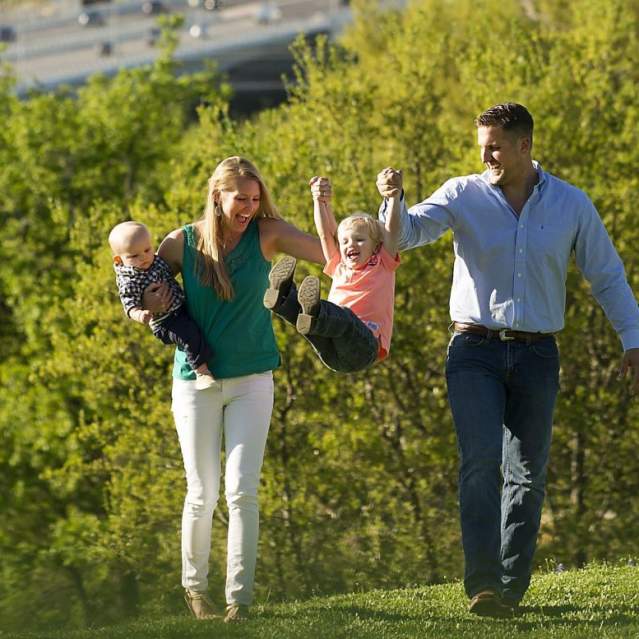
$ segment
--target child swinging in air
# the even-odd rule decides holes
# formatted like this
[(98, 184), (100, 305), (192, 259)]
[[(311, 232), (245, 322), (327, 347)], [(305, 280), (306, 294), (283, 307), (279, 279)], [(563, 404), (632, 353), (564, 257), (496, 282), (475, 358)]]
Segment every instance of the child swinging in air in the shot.
[[(196, 389), (201, 390), (214, 386), (215, 381), (206, 362), (211, 356), (211, 352), (198, 327), (186, 312), (184, 293), (174, 277), (168, 263), (154, 252), (149, 231), (144, 224), (132, 220), (116, 225), (111, 231), (108, 239), (112, 252), (117, 285), (121, 301), (128, 317), (145, 325), (149, 325), (154, 335), (165, 344), (174, 344), (184, 351), (188, 362), (196, 376)], [(142, 309), (142, 296), (148, 284), (167, 281), (173, 296), (171, 305), (167, 312), (159, 316), (154, 316), (150, 311)]]
[(401, 172), (388, 168), (383, 171), (393, 176), (392, 187), (379, 194), (389, 199), (389, 212), (385, 225), (365, 213), (352, 214), (337, 224), (331, 209), (331, 187), (327, 178), (313, 177), (310, 182), (314, 206), (314, 219), (326, 261), (324, 272), (332, 278), (332, 286), (327, 300), (320, 300), (320, 281), (315, 275), (306, 277), (297, 290), (293, 280), (296, 262), (292, 257), (285, 257), (272, 268), (269, 277), (270, 285), (264, 296), (264, 305), (295, 327), (311, 344), (323, 363), (335, 372), (355, 372), (365, 369), (388, 356), (392, 334), (395, 272), (400, 263), (397, 247), (400, 224), (400, 196), (402, 188)]

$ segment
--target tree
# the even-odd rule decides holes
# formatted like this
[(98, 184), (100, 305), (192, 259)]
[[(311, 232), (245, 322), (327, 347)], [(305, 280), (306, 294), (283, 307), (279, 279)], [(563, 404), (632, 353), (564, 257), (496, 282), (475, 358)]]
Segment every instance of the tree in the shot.
[[(176, 78), (169, 50), (153, 68), (122, 72), (113, 80), (95, 78), (77, 94), (35, 95), (22, 102), (11, 96), (10, 80), (0, 87), (0, 110), (7, 125), (0, 131), (0, 214), (6, 238), (0, 249), (2, 380), (0, 470), (0, 615), (7, 625), (22, 624), (34, 605), (45, 612), (43, 624), (75, 624), (179, 606), (179, 515), (185, 482), (167, 397), (172, 352), (121, 315), (105, 238), (112, 224), (131, 217), (148, 223), (157, 242), (170, 230), (198, 218), (204, 207), (207, 178), (221, 158), (245, 154), (259, 166), (285, 218), (313, 232), (308, 178), (319, 173), (331, 177), (338, 218), (355, 210), (376, 211), (379, 201), (374, 183), (377, 172), (389, 164), (404, 170), (407, 202), (423, 199), (449, 176), (480, 171), (472, 118), (490, 105), (510, 99), (527, 104), (536, 119), (535, 156), (547, 170), (580, 186), (592, 196), (626, 265), (634, 290), (639, 286), (635, 251), (638, 148), (638, 3), (613, 0), (501, 2), (497, 0), (417, 0), (402, 11), (383, 12), (360, 0), (353, 5), (357, 20), (340, 41), (296, 42), (297, 75), (287, 103), (239, 123), (228, 114), (228, 89), (212, 74)], [(299, 334), (275, 321), (283, 365), (276, 374), (276, 402), (264, 470), (258, 597), (297, 597), (314, 593), (432, 582), (461, 576), (461, 556), (456, 498), (456, 447), (443, 378), (452, 254), (449, 235), (432, 246), (403, 254), (397, 281), (395, 332), (390, 360), (366, 373), (338, 377), (323, 367)], [(620, 352), (618, 341), (575, 268), (569, 273), (566, 327), (559, 337), (562, 354), (561, 387), (538, 558), (580, 564), (592, 558), (609, 559), (633, 553), (638, 511), (636, 404), (614, 375)], [(220, 594), (224, 567), (225, 509), (217, 511), (213, 540), (212, 581)], [(298, 277), (319, 268), (300, 263)]]

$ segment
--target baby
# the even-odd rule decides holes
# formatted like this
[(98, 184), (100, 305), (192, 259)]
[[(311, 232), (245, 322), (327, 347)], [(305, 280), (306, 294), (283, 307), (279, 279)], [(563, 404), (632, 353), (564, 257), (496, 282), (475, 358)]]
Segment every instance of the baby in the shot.
[[(113, 260), (119, 294), (126, 313), (131, 319), (150, 326), (154, 335), (165, 344), (174, 344), (186, 353), (186, 358), (196, 375), (196, 388), (202, 390), (211, 387), (215, 382), (207, 364), (212, 354), (198, 327), (186, 312), (184, 292), (175, 280), (168, 263), (154, 252), (149, 230), (145, 225), (134, 221), (128, 221), (116, 225), (111, 231), (108, 239), (113, 255)], [(154, 316), (151, 312), (142, 308), (142, 295), (149, 284), (164, 281), (168, 283), (172, 293), (172, 304), (165, 314)]]
[(397, 246), (399, 231), (399, 200), (401, 192), (401, 172), (388, 168), (386, 172), (393, 176), (393, 187), (386, 189), (382, 195), (389, 198), (389, 212), (385, 225), (365, 213), (352, 214), (337, 225), (330, 206), (331, 187), (327, 178), (314, 177), (310, 182), (314, 205), (314, 219), (326, 261), (324, 272), (334, 280), (327, 300), (321, 300), (319, 278), (312, 276), (306, 277), (297, 291), (293, 279), (296, 263), (293, 257), (285, 257), (274, 266), (269, 275), (270, 286), (265, 293), (264, 305), (290, 323), (310, 342), (323, 363), (332, 370), (339, 372), (353, 372), (365, 369), (388, 356), (392, 334), (395, 276), (399, 261)]

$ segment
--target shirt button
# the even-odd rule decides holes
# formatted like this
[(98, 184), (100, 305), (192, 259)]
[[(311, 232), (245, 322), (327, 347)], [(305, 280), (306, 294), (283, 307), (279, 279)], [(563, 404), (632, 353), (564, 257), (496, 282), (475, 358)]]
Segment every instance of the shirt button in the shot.
[(518, 273), (518, 277), (521, 278), (522, 277), (522, 273)]
[(520, 224), (520, 228), (523, 229), (524, 228), (524, 224)]
[(521, 298), (517, 298), (517, 302), (521, 302)]
[(523, 253), (523, 249), (519, 249), (519, 253), (522, 254)]

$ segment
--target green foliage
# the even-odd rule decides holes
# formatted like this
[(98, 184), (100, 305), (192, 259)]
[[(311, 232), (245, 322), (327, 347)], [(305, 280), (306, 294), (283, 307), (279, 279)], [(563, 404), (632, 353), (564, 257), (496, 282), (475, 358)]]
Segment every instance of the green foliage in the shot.
[[(153, 384), (158, 374), (168, 376), (170, 353), (138, 327), (124, 322), (114, 286), (110, 255), (104, 245), (109, 230), (115, 223), (135, 216), (156, 229), (158, 240), (173, 224), (158, 213), (171, 164), (200, 99), (209, 102), (217, 80), (211, 74), (178, 80), (165, 60), (154, 67), (122, 72), (112, 81), (96, 76), (76, 95), (36, 95), (24, 103), (9, 99), (5, 135), (7, 159), (2, 177), (2, 218), (6, 236), (0, 252), (0, 287), (11, 329), (3, 343), (3, 384), (0, 429), (6, 442), (0, 460), (7, 490), (3, 494), (1, 618), (12, 624), (30, 614), (24, 598), (9, 596), (12, 591), (32, 592), (31, 601), (48, 612), (37, 619), (42, 624), (83, 624), (95, 615), (106, 620), (120, 614), (119, 598), (125, 613), (136, 606), (144, 571), (131, 566), (161, 565), (166, 545), (171, 547), (171, 564), (177, 551), (175, 514), (181, 500), (171, 486), (182, 477), (171, 430), (165, 388)], [(138, 535), (139, 519), (147, 520), (133, 505), (142, 502), (151, 515), (146, 534)], [(167, 483), (156, 483), (156, 475), (166, 476)]]
[[(170, 230), (201, 216), (209, 174), (222, 157), (245, 154), (258, 164), (285, 219), (313, 232), (308, 179), (319, 173), (332, 177), (338, 216), (379, 206), (374, 177), (387, 164), (404, 169), (407, 202), (419, 201), (450, 176), (480, 171), (472, 118), (491, 104), (510, 99), (527, 104), (536, 118), (535, 155), (546, 169), (586, 190), (596, 203), (626, 265), (633, 289), (639, 289), (635, 214), (639, 189), (638, 2), (619, 0), (501, 2), (497, 0), (416, 0), (401, 12), (383, 11), (362, 0), (353, 3), (357, 20), (340, 41), (296, 42), (297, 75), (287, 103), (239, 124), (228, 116), (228, 89), (213, 72), (177, 77), (173, 55), (175, 20), (165, 24), (164, 53), (153, 67), (121, 72), (113, 80), (95, 76), (79, 93), (35, 94), (23, 102), (12, 96), (10, 73), (0, 80), (0, 221), (5, 232), (0, 251), (0, 437), (0, 616), (7, 627), (100, 624), (138, 613), (159, 614), (179, 607), (179, 521), (184, 489), (182, 464), (170, 413), (170, 352), (139, 325), (125, 320), (116, 294), (106, 235), (115, 222), (135, 218), (148, 224), (157, 242)], [(276, 375), (276, 402), (263, 474), (261, 546), (257, 580), (258, 601), (448, 581), (461, 574), (456, 488), (456, 448), (443, 378), (452, 254), (449, 235), (432, 246), (404, 254), (398, 276), (392, 357), (366, 374), (338, 376), (323, 368), (299, 334), (275, 320), (283, 363)], [(637, 404), (615, 376), (620, 344), (575, 268), (570, 272), (565, 331), (561, 332), (562, 384), (538, 559), (555, 558), (569, 564), (634, 554), (638, 521)], [(303, 610), (268, 608), (261, 614), (284, 637), (290, 616), (325, 637), (326, 627), (355, 636), (408, 636), (428, 622), (435, 636), (480, 636), (479, 626), (441, 607), (423, 604), (424, 593), (440, 593), (462, 605), (459, 586), (394, 595), (329, 600), (329, 615), (320, 603)], [(622, 600), (611, 614), (576, 589), (571, 611), (557, 611), (551, 637), (577, 637), (579, 623), (624, 637), (637, 630)], [(211, 583), (220, 594), (225, 566), (225, 509), (221, 505), (214, 524)], [(533, 592), (549, 607), (565, 605), (555, 585), (562, 577), (541, 579)], [(531, 635), (548, 622), (536, 610), (522, 622), (521, 631)], [(158, 627), (141, 627), (138, 636), (170, 636)], [(186, 623), (169, 621), (166, 632), (180, 634)], [(301, 264), (298, 277), (319, 267)], [(431, 618), (448, 619), (440, 629)]]

